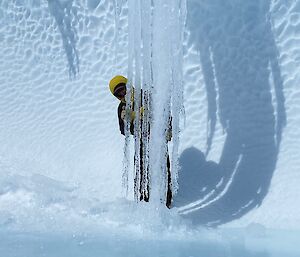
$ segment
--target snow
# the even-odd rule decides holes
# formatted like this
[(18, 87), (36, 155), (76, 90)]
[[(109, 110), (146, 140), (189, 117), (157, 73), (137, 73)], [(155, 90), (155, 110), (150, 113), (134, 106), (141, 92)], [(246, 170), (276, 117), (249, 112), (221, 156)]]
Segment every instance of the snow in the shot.
[[(188, 0), (185, 10), (185, 1), (174, 1), (162, 4), (164, 1), (104, 0), (37, 0), (15, 1), (1, 0), (0, 6), (0, 254), (4, 256), (226, 256), (295, 257), (300, 255), (298, 244), (300, 234), (299, 147), (300, 143), (299, 88), (299, 21), (300, 9), (299, 1), (263, 0), (246, 1), (242, 0)], [(116, 74), (126, 75), (134, 86), (152, 90), (155, 114), (150, 147), (155, 189), (164, 184), (161, 175), (164, 129), (167, 124), (167, 108), (171, 110), (173, 118), (173, 141), (169, 146), (173, 158), (172, 169), (175, 174), (178, 162), (178, 192), (170, 210), (159, 205), (161, 192), (148, 203), (136, 203), (133, 198), (133, 167), (134, 141), (128, 137), (124, 164), (124, 138), (118, 131), (117, 108), (118, 102), (108, 91), (108, 81)], [(128, 194), (125, 198), (122, 186), (122, 171), (128, 160)]]

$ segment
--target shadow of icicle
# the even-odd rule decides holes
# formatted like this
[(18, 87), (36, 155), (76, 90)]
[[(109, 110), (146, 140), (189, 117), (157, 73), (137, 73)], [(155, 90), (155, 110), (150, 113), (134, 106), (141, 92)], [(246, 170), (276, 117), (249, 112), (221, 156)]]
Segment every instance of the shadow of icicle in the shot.
[[(269, 13), (270, 1), (218, 0), (205, 0), (201, 1), (189, 1), (188, 8), (188, 27), (191, 32), (191, 41), (199, 49), (202, 68), (205, 80), (208, 102), (208, 122), (209, 130), (207, 144), (207, 149), (205, 154), (194, 148), (187, 149), (182, 153), (181, 160), (182, 169), (179, 177), (178, 206), (181, 206), (181, 214), (190, 219), (195, 223), (212, 226), (222, 224), (241, 217), (254, 208), (260, 205), (267, 194), (276, 165), (283, 129), (286, 123), (286, 116), (283, 91), (283, 83), (279, 66), (277, 49), (274, 38)], [(213, 139), (217, 117), (216, 112), (226, 134), (226, 138), (219, 163), (209, 165), (205, 158), (210, 150)], [(194, 185), (189, 186), (187, 180)]]
[(76, 30), (72, 25), (72, 21), (76, 19), (76, 14), (72, 7), (73, 3), (73, 0), (62, 1), (58, 0), (48, 0), (48, 6), (51, 13), (55, 19), (61, 34), (63, 43), (63, 47), (64, 47), (69, 67), (69, 77), (75, 77), (79, 72), (79, 59), (78, 52), (76, 48), (77, 38)]

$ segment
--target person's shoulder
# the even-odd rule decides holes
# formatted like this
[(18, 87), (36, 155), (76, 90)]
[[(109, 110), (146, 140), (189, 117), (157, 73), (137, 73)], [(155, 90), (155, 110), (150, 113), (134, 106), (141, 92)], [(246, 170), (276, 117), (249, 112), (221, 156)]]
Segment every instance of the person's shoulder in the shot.
[(126, 105), (127, 104), (121, 101), (120, 102), (118, 106), (118, 112), (121, 112), (125, 107)]
[(118, 108), (123, 107), (121, 106), (126, 106), (126, 103), (122, 101), (121, 100), (118, 106)]

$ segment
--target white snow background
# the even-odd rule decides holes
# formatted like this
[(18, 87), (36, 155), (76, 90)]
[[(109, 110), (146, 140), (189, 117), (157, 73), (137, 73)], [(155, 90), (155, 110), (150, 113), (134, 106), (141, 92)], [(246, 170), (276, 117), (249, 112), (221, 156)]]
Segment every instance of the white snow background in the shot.
[[(128, 61), (134, 56), (128, 56), (129, 33), (133, 28), (128, 28), (128, 1), (121, 0), (0, 0), (0, 253), (0, 257), (81, 256), (219, 256), (299, 257), (300, 236), (300, 154), (300, 85), (300, 0), (188, 0), (185, 26), (181, 28), (184, 32), (183, 54), (184, 114), (180, 124), (179, 165), (179, 189), (171, 210), (151, 204), (136, 204), (131, 196), (124, 198), (121, 185), (124, 138), (118, 130), (117, 108), (118, 102), (109, 92), (108, 82), (116, 74), (128, 74)], [(156, 25), (153, 35), (164, 36), (165, 27)], [(152, 11), (156, 12), (160, 2), (166, 9), (169, 3), (156, 0)], [(165, 86), (161, 85), (161, 101), (167, 100)], [(180, 31), (167, 31), (172, 37)], [(146, 5), (147, 1), (130, 1)], [(162, 47), (161, 56), (166, 55)], [(156, 72), (161, 68), (155, 65)]]

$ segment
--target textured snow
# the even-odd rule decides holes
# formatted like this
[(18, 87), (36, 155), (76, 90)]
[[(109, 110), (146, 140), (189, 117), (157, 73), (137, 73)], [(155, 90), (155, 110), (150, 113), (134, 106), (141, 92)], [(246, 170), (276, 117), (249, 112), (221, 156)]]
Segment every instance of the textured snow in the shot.
[[(188, 0), (183, 63), (185, 121), (181, 121), (180, 130), (179, 163), (181, 167), (178, 180), (179, 190), (172, 209), (157, 212), (153, 204), (136, 204), (131, 196), (124, 200), (121, 185), (124, 137), (118, 131), (117, 110), (118, 101), (108, 92), (108, 81), (115, 74), (127, 74), (128, 60), (128, 9), (126, 0), (50, 0), (46, 1), (34, 0), (19, 1), (1, 0), (0, 5), (0, 250), (2, 256), (149, 256), (300, 256), (297, 246), (300, 227), (300, 160), (299, 155), (300, 135), (299, 68), (300, 0), (291, 1), (279, 0), (226, 0)], [(206, 226), (219, 227), (207, 230)]]

